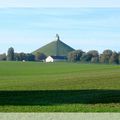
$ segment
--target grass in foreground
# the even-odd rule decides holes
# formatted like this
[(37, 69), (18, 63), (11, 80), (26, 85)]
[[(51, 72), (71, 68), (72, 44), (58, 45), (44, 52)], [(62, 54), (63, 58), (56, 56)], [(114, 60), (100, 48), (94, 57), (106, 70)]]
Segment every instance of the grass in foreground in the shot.
[(120, 66), (114, 65), (100, 65), (88, 64), (66, 63), (52, 63), (48, 64), (44, 63), (34, 63), (30, 62), (26, 63), (18, 62), (0, 62), (0, 111), (3, 112), (120, 112)]

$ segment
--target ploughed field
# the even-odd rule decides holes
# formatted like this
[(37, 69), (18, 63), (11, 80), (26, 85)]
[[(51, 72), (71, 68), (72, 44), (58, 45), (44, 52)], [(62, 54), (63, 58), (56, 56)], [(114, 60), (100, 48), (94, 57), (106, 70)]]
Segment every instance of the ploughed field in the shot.
[(3, 112), (120, 112), (120, 65), (111, 65), (93, 64), (67, 63), (61, 62), (63, 63), (51, 63), (29, 62), (0, 62), (0, 111)]

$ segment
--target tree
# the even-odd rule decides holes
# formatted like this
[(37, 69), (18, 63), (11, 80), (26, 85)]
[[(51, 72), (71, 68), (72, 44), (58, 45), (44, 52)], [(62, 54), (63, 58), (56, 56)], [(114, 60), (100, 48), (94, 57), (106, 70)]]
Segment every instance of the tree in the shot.
[(35, 55), (34, 55), (31, 53), (15, 53), (14, 56), (14, 60), (19, 61), (24, 61), (22, 60), (29, 61), (35, 61)]
[(99, 63), (99, 57), (92, 57), (91, 62), (92, 63)]
[(46, 55), (43, 53), (37, 52), (35, 55), (35, 60), (38, 61), (42, 61), (46, 59)]
[(80, 61), (80, 59), (82, 55), (84, 52), (81, 50), (77, 50), (70, 52), (68, 55), (68, 61), (75, 62)]
[(118, 62), (120, 65), (120, 52), (118, 52)]
[(11, 46), (8, 50), (7, 55), (7, 60), (9, 61), (13, 61), (14, 59), (14, 50)]
[(14, 60), (16, 61), (20, 61), (20, 57), (19, 53), (14, 53)]
[(19, 54), (20, 61), (26, 60), (26, 54), (22, 52), (20, 53)]
[(98, 51), (94, 50), (91, 50), (86, 53), (82, 54), (80, 61), (81, 59), (81, 62), (85, 62), (98, 63), (99, 61), (99, 55)]
[(94, 50), (91, 50), (86, 53), (92, 56), (90, 57), (98, 57), (99, 55), (98, 51)]
[(92, 63), (98, 63), (99, 61), (99, 55), (98, 51), (94, 50), (91, 50), (87, 52), (87, 54), (89, 57), (88, 61), (90, 61)]
[(35, 61), (35, 55), (31, 54), (32, 53), (27, 53), (26, 56), (25, 60), (28, 61)]
[(109, 63), (115, 64), (119, 64), (118, 53), (117, 52), (113, 52), (110, 58)]
[(71, 62), (75, 62), (74, 52), (72, 51), (73, 52), (69, 52), (68, 55), (68, 61)]
[(5, 54), (0, 54), (0, 61), (6, 60), (6, 54), (4, 53)]
[(113, 53), (112, 50), (107, 49), (109, 50), (105, 50), (104, 49), (103, 54), (100, 55), (100, 62), (103, 63), (107, 63), (107, 65), (110, 61), (110, 57), (111, 57)]
[(91, 59), (91, 55), (87, 54), (88, 53), (83, 53), (80, 59), (81, 62), (89, 62)]

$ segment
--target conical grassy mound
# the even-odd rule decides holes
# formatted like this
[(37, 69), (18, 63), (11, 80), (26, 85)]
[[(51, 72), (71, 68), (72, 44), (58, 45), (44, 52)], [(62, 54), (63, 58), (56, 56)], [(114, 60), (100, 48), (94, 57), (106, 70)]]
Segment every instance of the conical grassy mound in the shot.
[(55, 56), (67, 56), (69, 52), (73, 51), (74, 49), (61, 41), (59, 39), (57, 40), (52, 42), (40, 48), (33, 52), (33, 54), (36, 54), (38, 52), (44, 53), (45, 55), (50, 56), (48, 55), (52, 56), (50, 55)]

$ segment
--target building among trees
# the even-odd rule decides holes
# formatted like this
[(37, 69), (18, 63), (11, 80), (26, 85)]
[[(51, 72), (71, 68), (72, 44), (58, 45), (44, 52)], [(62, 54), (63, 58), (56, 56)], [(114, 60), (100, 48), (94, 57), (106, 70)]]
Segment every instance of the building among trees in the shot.
[(57, 62), (62, 61), (60, 62), (65, 61), (67, 60), (67, 57), (61, 56), (48, 56), (45, 60), (45, 62)]

